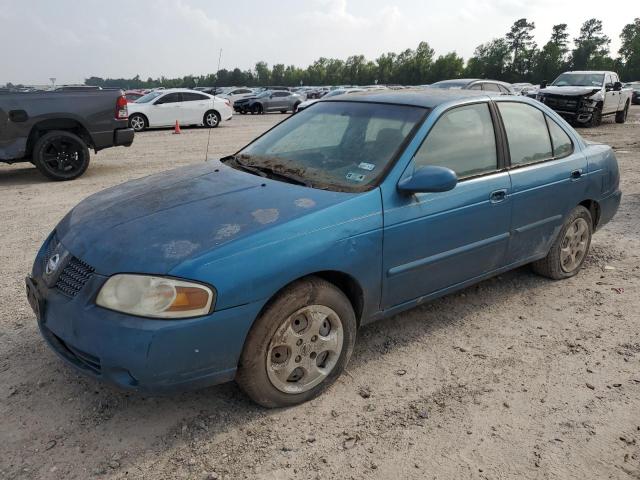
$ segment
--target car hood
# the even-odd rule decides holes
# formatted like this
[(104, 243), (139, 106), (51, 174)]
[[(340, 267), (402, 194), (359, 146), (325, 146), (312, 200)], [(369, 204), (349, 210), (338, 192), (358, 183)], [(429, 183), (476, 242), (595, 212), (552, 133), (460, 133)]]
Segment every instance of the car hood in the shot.
[(118, 272), (167, 273), (182, 262), (246, 237), (336, 204), (353, 196), (353, 194), (320, 190), (267, 179), (233, 169), (217, 161), (210, 161), (201, 165), (185, 167), (121, 184), (88, 197), (69, 212), (56, 228), (57, 239), (75, 256), (90, 264), (99, 274), (110, 275)]
[(541, 94), (563, 95), (570, 96), (581, 96), (594, 94), (600, 91), (600, 88), (595, 87), (581, 86), (549, 86), (544, 89), (540, 89), (538, 93)]

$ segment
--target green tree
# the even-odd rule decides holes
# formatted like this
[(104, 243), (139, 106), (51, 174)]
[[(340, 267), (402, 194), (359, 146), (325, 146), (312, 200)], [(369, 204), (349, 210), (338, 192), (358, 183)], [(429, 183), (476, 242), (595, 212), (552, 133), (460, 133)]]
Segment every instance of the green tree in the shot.
[(623, 63), (623, 78), (630, 80), (640, 80), (640, 18), (635, 18), (633, 23), (628, 24), (624, 27), (620, 36), (621, 40), (621, 46), (618, 52)]
[(568, 52), (568, 41), (567, 24), (559, 24), (553, 26), (550, 40), (546, 43), (538, 54), (535, 69), (535, 73), (533, 80), (539, 82), (543, 80), (551, 81), (566, 69), (566, 56)]
[(255, 66), (256, 75), (258, 84), (263, 85), (269, 85), (271, 82), (271, 72), (269, 68), (267, 63), (263, 61), (258, 61)]
[(501, 80), (506, 78), (508, 62), (511, 56), (509, 45), (505, 39), (495, 39), (477, 47), (472, 58), (468, 62), (465, 74), (470, 77), (475, 77)]
[(460, 78), (464, 72), (464, 62), (463, 58), (457, 55), (455, 51), (438, 57), (433, 64), (430, 70), (426, 81), (430, 83), (446, 79), (451, 79)]
[(505, 39), (512, 57), (509, 69), (509, 75), (512, 81), (516, 81), (526, 79), (531, 72), (533, 60), (535, 57), (537, 47), (533, 37), (533, 31), (536, 25), (532, 22), (528, 22), (526, 18), (521, 18), (514, 23), (508, 33), (506, 34)]
[(572, 53), (572, 68), (576, 70), (597, 69), (603, 69), (611, 66), (613, 62), (609, 57), (609, 49), (610, 39), (603, 32), (602, 21), (595, 18), (593, 18), (584, 22), (581, 28), (579, 37), (574, 40), (575, 47)]

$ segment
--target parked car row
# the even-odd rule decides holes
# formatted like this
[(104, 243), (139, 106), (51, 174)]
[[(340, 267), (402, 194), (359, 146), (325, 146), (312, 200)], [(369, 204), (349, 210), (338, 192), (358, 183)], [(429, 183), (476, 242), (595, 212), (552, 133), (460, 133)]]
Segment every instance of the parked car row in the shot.
[[(362, 87), (345, 86), (299, 87), (272, 86), (255, 88), (243, 87), (199, 87), (193, 90), (181, 89), (128, 90), (124, 93), (130, 106), (130, 124), (137, 132), (150, 127), (164, 127), (172, 125), (177, 121), (182, 125), (203, 125), (216, 128), (221, 121), (231, 118), (233, 111), (243, 114), (261, 114), (271, 112), (294, 113), (300, 109), (305, 109), (322, 98), (371, 90), (398, 89), (409, 88), (399, 85), (370, 85)], [(613, 115), (618, 123), (625, 123), (630, 103), (640, 103), (640, 82), (623, 87), (616, 72), (586, 72), (565, 72), (549, 85), (544, 82), (539, 86), (524, 82), (511, 84), (497, 80), (472, 78), (444, 80), (417, 88), (455, 89), (487, 92), (492, 94), (529, 96), (545, 103), (571, 122), (588, 126), (598, 125), (605, 116)]]

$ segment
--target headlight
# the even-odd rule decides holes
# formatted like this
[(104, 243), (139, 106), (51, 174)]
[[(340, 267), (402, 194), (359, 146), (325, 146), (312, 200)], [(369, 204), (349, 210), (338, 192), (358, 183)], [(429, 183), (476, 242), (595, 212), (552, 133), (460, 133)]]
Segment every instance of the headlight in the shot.
[(109, 278), (100, 290), (96, 302), (98, 306), (121, 312), (139, 316), (158, 318), (183, 318), (204, 315), (209, 313), (215, 301), (215, 292), (210, 288), (200, 284), (169, 278), (145, 275), (118, 274)]

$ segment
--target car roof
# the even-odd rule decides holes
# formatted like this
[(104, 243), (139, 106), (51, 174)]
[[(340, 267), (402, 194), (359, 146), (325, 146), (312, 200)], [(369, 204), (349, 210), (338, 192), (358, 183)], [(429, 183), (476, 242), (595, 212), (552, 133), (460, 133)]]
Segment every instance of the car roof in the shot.
[(615, 72), (611, 71), (597, 70), (593, 70), (583, 71), (577, 70), (579, 71), (567, 71), (562, 73), (573, 74), (615, 74)]
[(334, 101), (349, 102), (371, 102), (423, 107), (424, 108), (434, 108), (441, 104), (451, 102), (458, 100), (464, 100), (475, 97), (488, 100), (493, 95), (489, 95), (485, 92), (469, 90), (451, 90), (432, 88), (425, 88), (423, 89), (387, 90), (371, 90), (363, 92), (353, 93), (343, 98), (330, 99), (322, 100), (328, 102)]

